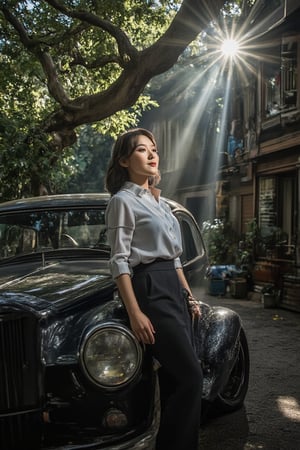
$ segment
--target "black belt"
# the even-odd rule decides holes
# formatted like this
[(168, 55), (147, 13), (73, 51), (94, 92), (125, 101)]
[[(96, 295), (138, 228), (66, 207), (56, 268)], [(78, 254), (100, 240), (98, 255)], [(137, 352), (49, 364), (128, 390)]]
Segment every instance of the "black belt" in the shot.
[(151, 266), (151, 268), (157, 264), (160, 263), (169, 263), (170, 267), (170, 268), (174, 268), (174, 260), (169, 260), (161, 258), (156, 258), (155, 260), (149, 263), (141, 263), (134, 267), (133, 268), (132, 270), (134, 275), (139, 272), (149, 269)]

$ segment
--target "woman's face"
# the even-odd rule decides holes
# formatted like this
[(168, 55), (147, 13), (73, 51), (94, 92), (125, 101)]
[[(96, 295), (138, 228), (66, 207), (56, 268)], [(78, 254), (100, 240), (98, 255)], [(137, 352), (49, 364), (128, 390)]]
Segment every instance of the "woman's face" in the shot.
[(148, 185), (148, 177), (157, 175), (158, 171), (159, 159), (156, 144), (151, 141), (147, 136), (143, 135), (135, 136), (135, 145), (133, 150), (131, 154), (128, 158), (124, 159), (120, 162), (121, 166), (126, 167), (128, 172), (130, 181), (137, 184), (142, 185)]

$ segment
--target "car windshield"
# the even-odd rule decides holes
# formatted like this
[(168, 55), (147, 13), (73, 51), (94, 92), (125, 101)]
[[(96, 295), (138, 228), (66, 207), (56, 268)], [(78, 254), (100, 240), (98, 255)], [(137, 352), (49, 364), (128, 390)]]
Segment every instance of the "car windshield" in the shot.
[(44, 211), (35, 211), (16, 213), (2, 214), (0, 217), (0, 260), (7, 258), (35, 252), (71, 248), (108, 248), (105, 225), (105, 209), (79, 209), (71, 209)]

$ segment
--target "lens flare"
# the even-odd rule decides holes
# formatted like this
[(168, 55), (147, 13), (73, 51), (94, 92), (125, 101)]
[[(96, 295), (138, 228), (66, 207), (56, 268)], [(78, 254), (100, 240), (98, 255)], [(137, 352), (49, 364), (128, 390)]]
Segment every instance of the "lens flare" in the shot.
[(222, 43), (221, 48), (221, 50), (224, 56), (232, 57), (236, 56), (239, 50), (239, 46), (238, 42), (234, 39), (227, 39)]

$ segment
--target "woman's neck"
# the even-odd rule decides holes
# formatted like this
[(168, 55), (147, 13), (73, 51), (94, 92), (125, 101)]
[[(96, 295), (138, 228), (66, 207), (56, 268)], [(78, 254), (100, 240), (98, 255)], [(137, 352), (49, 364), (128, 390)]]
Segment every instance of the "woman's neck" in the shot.
[(145, 179), (130, 179), (129, 181), (133, 182), (132, 183), (136, 184), (142, 188), (145, 189), (149, 189), (149, 184), (148, 177)]

